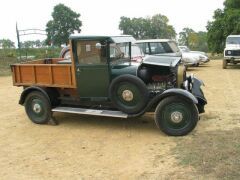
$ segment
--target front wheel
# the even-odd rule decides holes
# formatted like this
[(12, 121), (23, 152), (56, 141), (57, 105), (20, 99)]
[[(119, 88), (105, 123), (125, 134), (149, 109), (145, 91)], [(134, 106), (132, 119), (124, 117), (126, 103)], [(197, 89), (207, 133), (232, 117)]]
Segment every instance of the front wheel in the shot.
[(171, 96), (173, 97), (168, 97), (162, 100), (158, 105), (155, 111), (155, 122), (158, 127), (165, 133), (168, 135), (173, 136), (180, 136), (188, 134), (190, 132), (194, 129), (197, 124), (199, 118), (199, 114), (197, 108), (195, 104), (183, 98), (176, 96)]
[(47, 123), (50, 120), (52, 115), (51, 110), (51, 106), (49, 101), (42, 93), (37, 91), (32, 91), (34, 92), (29, 93), (25, 101), (25, 110), (28, 116), (31, 121), (37, 124), (43, 124)]

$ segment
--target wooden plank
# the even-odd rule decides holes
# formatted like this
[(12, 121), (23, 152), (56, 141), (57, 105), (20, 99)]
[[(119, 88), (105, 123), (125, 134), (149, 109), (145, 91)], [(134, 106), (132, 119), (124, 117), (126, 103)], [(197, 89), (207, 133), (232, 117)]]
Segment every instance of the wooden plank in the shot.
[(36, 73), (35, 66), (32, 66), (33, 72), (33, 78), (35, 84), (36, 82)]
[(21, 83), (22, 83), (21, 73), (20, 66), (17, 66), (18, 82)]
[(50, 79), (50, 83), (53, 84), (54, 84), (53, 78), (52, 67), (53, 66), (49, 66), (49, 73), (50, 77), (49, 75)]

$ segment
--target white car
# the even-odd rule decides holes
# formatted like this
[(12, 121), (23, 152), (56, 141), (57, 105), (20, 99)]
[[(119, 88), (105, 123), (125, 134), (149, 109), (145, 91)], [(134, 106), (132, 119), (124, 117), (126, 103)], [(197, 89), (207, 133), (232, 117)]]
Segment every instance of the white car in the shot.
[(186, 53), (190, 54), (190, 55), (187, 56), (191, 56), (191, 54), (194, 54), (194, 55), (192, 56), (197, 55), (200, 61), (200, 63), (205, 63), (210, 61), (207, 54), (205, 52), (199, 51), (192, 51), (186, 46), (177, 46), (180, 48), (181, 52), (185, 54)]
[(199, 55), (198, 55), (191, 53), (182, 52), (182, 61), (185, 65), (186, 66), (199, 66), (200, 62), (200, 58)]
[(178, 47), (176, 41), (169, 39), (148, 39), (146, 40), (139, 40), (135, 43), (141, 48), (144, 53), (150, 55), (154, 55), (169, 56), (182, 57), (182, 63), (186, 66), (195, 66), (199, 65), (199, 56), (192, 54), (186, 53), (182, 53), (180, 49)]

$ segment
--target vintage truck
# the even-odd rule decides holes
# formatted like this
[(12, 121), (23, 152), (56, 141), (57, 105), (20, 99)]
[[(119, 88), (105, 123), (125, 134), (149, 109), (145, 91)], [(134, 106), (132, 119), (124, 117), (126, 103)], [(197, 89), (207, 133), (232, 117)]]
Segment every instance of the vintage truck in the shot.
[(48, 123), (53, 117), (53, 112), (60, 112), (126, 118), (131, 118), (140, 116), (147, 112), (155, 112), (154, 118), (157, 126), (166, 134), (176, 136), (185, 135), (194, 129), (199, 119), (199, 114), (204, 112), (204, 107), (207, 102), (201, 89), (202, 81), (192, 76), (186, 76), (186, 72), (184, 66), (180, 64), (181, 57), (153, 56), (146, 56), (141, 63), (135, 63), (131, 62), (131, 46), (135, 43), (135, 39), (131, 36), (126, 35), (114, 36), (93, 36), (71, 35), (69, 39), (71, 59), (65, 59), (61, 58), (36, 60), (18, 64), (11, 65), (13, 81), (13, 85), (18, 86), (23, 86), (23, 90), (18, 104), (24, 105), (26, 113), (31, 121), (38, 124)]

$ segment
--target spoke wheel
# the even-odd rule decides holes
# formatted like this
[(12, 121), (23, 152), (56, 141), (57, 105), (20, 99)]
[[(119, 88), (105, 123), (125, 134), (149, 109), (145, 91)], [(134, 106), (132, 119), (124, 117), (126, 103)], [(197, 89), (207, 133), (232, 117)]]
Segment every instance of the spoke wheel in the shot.
[(157, 107), (155, 113), (155, 121), (157, 126), (165, 133), (169, 135), (176, 136), (186, 135), (194, 129), (198, 121), (198, 111), (196, 105), (180, 97), (174, 96), (172, 97), (168, 97), (162, 100)]
[(50, 119), (52, 114), (51, 112), (51, 108), (49, 100), (40, 92), (35, 91), (30, 93), (29, 93), (25, 101), (25, 110), (30, 120), (35, 123), (39, 124), (43, 124), (47, 123)]

